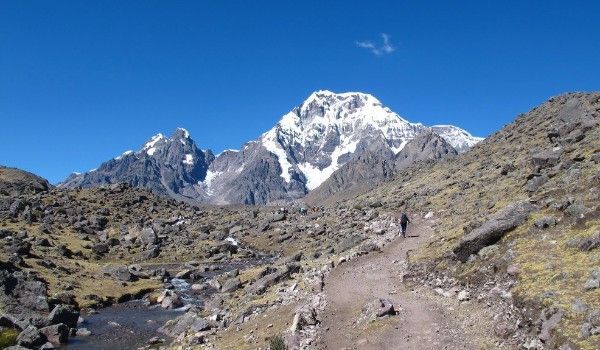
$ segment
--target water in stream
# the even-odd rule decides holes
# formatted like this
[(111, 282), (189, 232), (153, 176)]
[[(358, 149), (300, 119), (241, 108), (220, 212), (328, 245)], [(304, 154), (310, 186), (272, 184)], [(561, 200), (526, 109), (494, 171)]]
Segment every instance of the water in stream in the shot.
[[(135, 349), (146, 346), (151, 338), (158, 337), (170, 341), (167, 337), (156, 331), (169, 320), (173, 319), (185, 313), (186, 307), (174, 310), (166, 310), (157, 305), (151, 306), (143, 300), (135, 300), (126, 303), (116, 304), (106, 308), (100, 309), (98, 313), (90, 315), (83, 315), (85, 322), (79, 326), (87, 328), (92, 334), (88, 336), (71, 337), (69, 343), (61, 348), (67, 350), (124, 350)], [(202, 294), (192, 293), (190, 281), (182, 279), (174, 278), (169, 281), (170, 286), (180, 297), (186, 305), (202, 306), (204, 300), (217, 291), (215, 290), (206, 290)], [(228, 271), (261, 265), (273, 261), (274, 257), (266, 256), (254, 258), (213, 264), (211, 270), (203, 273), (203, 277), (207, 279)], [(164, 266), (173, 275), (184, 268), (183, 263)]]

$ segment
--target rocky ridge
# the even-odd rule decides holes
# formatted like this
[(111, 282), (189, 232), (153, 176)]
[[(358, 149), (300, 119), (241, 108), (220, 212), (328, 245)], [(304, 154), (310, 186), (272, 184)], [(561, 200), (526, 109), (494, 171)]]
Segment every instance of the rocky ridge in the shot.
[[(282, 117), (276, 125), (256, 140), (248, 142), (239, 150), (227, 150), (215, 156), (210, 150), (200, 151), (185, 129), (179, 129), (169, 139), (160, 134), (154, 136), (137, 152), (129, 151), (101, 165), (96, 169), (82, 174), (73, 174), (59, 185), (66, 188), (87, 187), (122, 182), (135, 186), (148, 188), (156, 193), (195, 203), (226, 204), (261, 204), (293, 201), (301, 198), (322, 184), (335, 173), (339, 174), (348, 163), (361, 164), (358, 160), (363, 154), (372, 153), (383, 161), (391, 162), (418, 134), (436, 132), (448, 142), (443, 146), (450, 148), (456, 146), (459, 153), (465, 151), (481, 140), (456, 127), (450, 126), (436, 126), (429, 128), (417, 123), (410, 123), (386, 107), (372, 95), (361, 93), (333, 93), (329, 91), (317, 91), (310, 95), (304, 102)], [(404, 166), (408, 165), (409, 160), (426, 158), (438, 159), (422, 153), (428, 151), (409, 147), (404, 153)], [(345, 179), (359, 186), (361, 178), (351, 176)], [(328, 186), (327, 192), (334, 191), (336, 187)], [(407, 155), (408, 149), (413, 154)], [(447, 154), (456, 153), (448, 150)]]

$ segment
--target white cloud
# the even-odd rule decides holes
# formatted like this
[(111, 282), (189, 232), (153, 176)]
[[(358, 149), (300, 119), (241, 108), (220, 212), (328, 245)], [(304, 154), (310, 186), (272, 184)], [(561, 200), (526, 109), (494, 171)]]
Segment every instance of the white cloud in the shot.
[(377, 45), (371, 41), (357, 41), (356, 44), (358, 47), (366, 49), (370, 51), (377, 56), (381, 56), (383, 55), (392, 53), (396, 49), (390, 43), (390, 36), (385, 33), (381, 33), (382, 41), (381, 47)]

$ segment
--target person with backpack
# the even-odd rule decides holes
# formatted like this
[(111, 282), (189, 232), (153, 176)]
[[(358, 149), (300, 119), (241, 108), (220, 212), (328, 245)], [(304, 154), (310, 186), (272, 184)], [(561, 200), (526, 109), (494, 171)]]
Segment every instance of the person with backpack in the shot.
[(401, 232), (402, 237), (405, 238), (406, 236), (406, 232), (407, 226), (410, 221), (406, 213), (402, 212), (400, 220)]

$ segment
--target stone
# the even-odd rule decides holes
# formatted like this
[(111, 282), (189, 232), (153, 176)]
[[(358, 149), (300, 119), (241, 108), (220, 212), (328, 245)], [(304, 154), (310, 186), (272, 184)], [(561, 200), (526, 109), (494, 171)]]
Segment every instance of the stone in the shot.
[(128, 267), (124, 265), (118, 265), (114, 266), (105, 266), (103, 269), (104, 274), (112, 277), (117, 280), (125, 282), (133, 281), (137, 279), (130, 271)]
[(564, 310), (557, 308), (547, 308), (542, 311), (540, 317), (537, 322), (539, 331), (538, 338), (540, 340), (543, 342), (550, 340), (553, 334), (553, 330), (558, 326), (564, 315)]
[(85, 337), (85, 336), (89, 336), (93, 333), (86, 328), (78, 328), (76, 332), (76, 336)]
[(553, 217), (548, 216), (541, 218), (534, 221), (534, 226), (538, 228), (543, 229), (555, 226), (557, 224), (557, 220)]
[(534, 192), (536, 191), (549, 180), (549, 177), (546, 175), (535, 174), (534, 176), (529, 179), (523, 189), (527, 192)]
[(54, 306), (54, 308), (48, 316), (47, 320), (49, 325), (53, 325), (62, 323), (63, 324), (70, 328), (76, 328), (79, 317), (79, 311), (72, 306), (68, 305), (61, 305)]
[(69, 336), (69, 328), (65, 324), (59, 323), (59, 324), (48, 326), (40, 329), (39, 331), (45, 336), (47, 340), (54, 345), (66, 344), (68, 340)]
[(139, 238), (141, 243), (145, 246), (152, 246), (157, 244), (158, 242), (158, 237), (156, 233), (152, 227), (147, 227), (141, 230)]
[(286, 218), (286, 214), (282, 212), (275, 212), (277, 213), (273, 213), (270, 219), (270, 222), (273, 223), (285, 220)]
[(305, 328), (305, 327), (317, 325), (319, 322), (317, 318), (317, 313), (315, 309), (309, 305), (305, 305), (298, 309), (295, 314), (290, 330), (294, 333)]
[(552, 149), (542, 151), (537, 153), (532, 156), (532, 163), (536, 166), (540, 168), (546, 168), (551, 167), (557, 165), (563, 152), (561, 148), (557, 147)]
[(574, 299), (571, 304), (571, 308), (574, 312), (579, 313), (584, 313), (588, 310), (588, 306), (584, 304), (581, 300), (578, 299)]
[(182, 300), (181, 299), (176, 293), (173, 292), (168, 295), (167, 295), (160, 301), (161, 305), (162, 308), (167, 309), (173, 309), (181, 307), (184, 305)]
[(508, 232), (526, 221), (530, 213), (537, 208), (527, 201), (522, 201), (510, 204), (492, 216), (492, 218), (473, 230), (461, 239), (460, 243), (454, 248), (453, 252), (460, 261), (466, 262), (472, 254), (477, 254), (483, 248), (496, 243)]
[(97, 254), (102, 255), (103, 255), (109, 252), (109, 248), (108, 244), (104, 243), (97, 243), (92, 246), (92, 251)]
[(239, 289), (242, 285), (240, 280), (239, 277), (235, 277), (227, 280), (223, 283), (221, 290), (224, 293), (228, 293), (233, 292)]
[(190, 309), (189, 311), (175, 319), (167, 321), (163, 326), (158, 329), (158, 333), (159, 332), (168, 336), (174, 338), (185, 332), (189, 330), (193, 332), (200, 332), (212, 329), (211, 323), (206, 320), (198, 315), (194, 309)]
[(36, 348), (41, 346), (46, 343), (46, 338), (35, 326), (29, 326), (19, 334), (17, 338), (17, 344), (24, 347), (29, 348)]
[(464, 290), (463, 290), (459, 292), (457, 296), (458, 301), (464, 302), (470, 300), (470, 294), (468, 291)]

